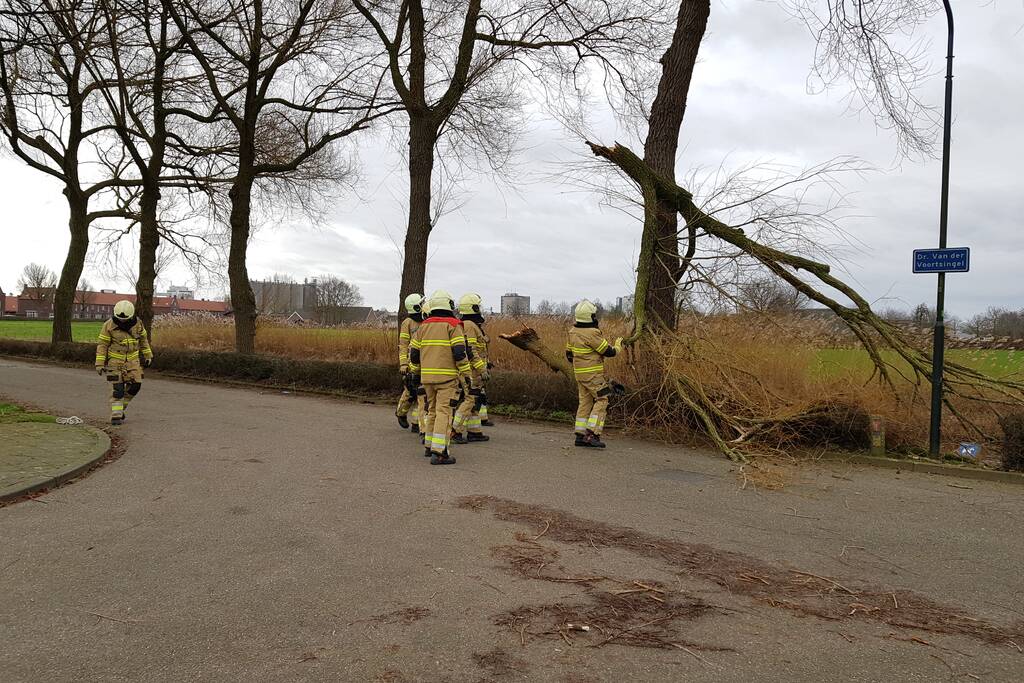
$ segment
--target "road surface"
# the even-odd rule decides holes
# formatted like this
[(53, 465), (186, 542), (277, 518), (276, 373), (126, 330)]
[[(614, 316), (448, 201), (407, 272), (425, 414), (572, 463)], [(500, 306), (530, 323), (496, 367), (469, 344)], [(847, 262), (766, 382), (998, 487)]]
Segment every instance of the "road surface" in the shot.
[[(398, 428), (389, 408), (317, 397), (149, 378), (120, 432), (127, 448), (120, 459), (37, 500), (0, 508), (0, 681), (512, 681), (873, 681), (1021, 681), (1024, 659), (1017, 642), (1024, 620), (1024, 486), (819, 464), (790, 471), (785, 489), (771, 492), (744, 481), (731, 463), (712, 455), (609, 435), (607, 452), (573, 449), (566, 428), (501, 420), (488, 444), (456, 447), (457, 466), (430, 467), (414, 437)], [(107, 384), (89, 371), (0, 359), (0, 398), (29, 402), (62, 415), (105, 418)], [(901, 611), (925, 604), (956, 626), (953, 634), (900, 627)], [(780, 576), (806, 582), (806, 594), (776, 594)], [(720, 581), (711, 575), (733, 560), (747, 563)], [(793, 607), (820, 604), (833, 610), (827, 619)]]

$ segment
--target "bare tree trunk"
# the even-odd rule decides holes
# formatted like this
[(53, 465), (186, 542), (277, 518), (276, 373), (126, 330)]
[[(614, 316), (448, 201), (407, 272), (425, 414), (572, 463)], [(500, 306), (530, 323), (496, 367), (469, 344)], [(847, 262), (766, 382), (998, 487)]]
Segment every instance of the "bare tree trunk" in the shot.
[(230, 226), (230, 243), (228, 267), (231, 301), (235, 322), (236, 352), (250, 354), (255, 353), (256, 313), (256, 302), (249, 280), (246, 262), (250, 223), (252, 189), (254, 180), (250, 169), (240, 165), (239, 172), (228, 195), (231, 199)]
[(434, 150), (437, 138), (437, 127), (430, 119), (410, 118), (409, 149), (409, 217), (404, 252), (404, 259), (399, 306), (400, 316), (405, 317), (404, 298), (413, 292), (427, 294), (424, 290), (429, 237), (432, 227), (431, 203)]
[(53, 321), (51, 341), (55, 343), (72, 341), (72, 330), (73, 308), (76, 289), (83, 270), (89, 244), (89, 236), (88, 199), (68, 188), (64, 191), (68, 197), (70, 242), (66, 258), (54, 296), (53, 305)]
[[(710, 0), (681, 0), (673, 40), (661, 60), (662, 74), (655, 99), (652, 104), (647, 137), (644, 148), (644, 160), (654, 172), (671, 181), (675, 181), (675, 166), (680, 131), (685, 112), (691, 79), (710, 13)], [(648, 268), (645, 318), (651, 324), (675, 330), (678, 318), (676, 291), (689, 259), (681, 261), (678, 246), (678, 223), (676, 209), (671, 203), (659, 198), (653, 208), (657, 224), (652, 261), (640, 266)]]
[(157, 251), (159, 247), (160, 237), (157, 211), (160, 194), (158, 186), (144, 187), (140, 203), (139, 264), (136, 286), (136, 314), (142, 323), (152, 339), (153, 301), (155, 289)]

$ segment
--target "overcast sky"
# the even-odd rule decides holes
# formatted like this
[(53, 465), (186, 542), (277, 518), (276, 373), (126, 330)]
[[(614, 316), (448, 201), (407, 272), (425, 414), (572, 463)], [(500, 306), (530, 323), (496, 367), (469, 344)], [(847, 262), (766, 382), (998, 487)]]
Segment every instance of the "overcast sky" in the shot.
[[(897, 159), (894, 135), (876, 128), (871, 117), (852, 110), (843, 87), (821, 94), (808, 94), (808, 75), (814, 48), (805, 28), (770, 2), (714, 2), (709, 28), (690, 93), (677, 172), (682, 177), (695, 167), (738, 167), (753, 162), (778, 161), (799, 166), (815, 164), (840, 155), (856, 155), (878, 170), (863, 177), (846, 179), (854, 214), (842, 226), (862, 245), (843, 256), (848, 275), (872, 301), (903, 307), (934, 300), (935, 276), (911, 274), (911, 250), (937, 245), (940, 169), (938, 160), (912, 161)], [(599, 196), (551, 181), (561, 161), (577, 159), (584, 150), (581, 142), (538, 114), (529, 124), (518, 159), (520, 184), (513, 188), (481, 175), (464, 184), (464, 206), (443, 218), (432, 235), (427, 288), (480, 292), (489, 308), (507, 290), (542, 299), (573, 301), (583, 297), (611, 300), (631, 291), (640, 226), (618, 211), (601, 206)], [(1018, 260), (1024, 253), (1024, 172), (1024, 2), (1018, 0), (956, 2), (957, 36), (949, 245), (972, 247), (972, 272), (948, 277), (947, 306), (952, 313), (967, 317), (991, 305), (1024, 308), (1024, 280)], [(338, 196), (328, 220), (314, 227), (304, 221), (260, 228), (251, 241), (249, 269), (253, 279), (286, 272), (298, 280), (330, 272), (357, 283), (369, 305), (394, 309), (401, 272), (400, 244), (404, 240), (406, 183), (401, 161), (383, 135), (360, 140), (361, 178), (357, 191)], [(67, 246), (66, 207), (57, 187), (11, 157), (0, 158), (0, 185), (3, 195), (3, 237), (0, 243), (0, 287), (12, 292), (21, 268), (29, 261), (42, 262), (59, 272)], [(932, 74), (920, 94), (929, 104), (942, 105), (945, 21), (939, 16), (925, 30), (932, 39)], [(627, 132), (614, 130), (610, 117), (598, 111), (593, 118), (601, 142), (632, 142)], [(93, 284), (128, 288), (93, 264), (85, 273)], [(178, 265), (161, 278), (159, 285), (193, 283), (187, 270)], [(213, 284), (202, 291), (209, 297), (225, 290)]]

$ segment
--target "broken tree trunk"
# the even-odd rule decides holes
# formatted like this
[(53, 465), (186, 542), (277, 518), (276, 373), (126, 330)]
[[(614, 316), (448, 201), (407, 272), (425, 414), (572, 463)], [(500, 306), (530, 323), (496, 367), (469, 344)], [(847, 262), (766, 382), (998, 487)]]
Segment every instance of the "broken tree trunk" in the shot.
[[(594, 154), (612, 163), (637, 184), (643, 195), (645, 207), (645, 235), (659, 205), (673, 205), (689, 228), (701, 229), (707, 236), (728, 243), (755, 260), (810, 299), (826, 307), (836, 314), (856, 337), (871, 359), (876, 373), (895, 393), (895, 377), (899, 376), (917, 385), (930, 380), (932, 359), (928, 352), (917, 348), (905, 338), (902, 332), (876, 315), (867, 301), (853, 288), (832, 274), (829, 265), (774, 248), (750, 238), (741, 229), (725, 224), (704, 211), (694, 202), (692, 193), (660, 175), (628, 148), (621, 145), (608, 147), (586, 142)], [(992, 409), (1011, 406), (1017, 408), (1024, 405), (1024, 381), (1012, 378), (993, 378), (978, 370), (947, 361), (943, 367), (946, 375), (944, 404), (963, 425), (978, 436), (984, 436), (978, 427), (957, 408), (953, 399), (977, 401)], [(736, 418), (726, 414), (705, 397), (679, 386), (680, 397), (693, 407), (715, 443), (733, 457), (715, 430), (716, 425), (727, 424), (739, 433), (733, 443), (745, 440), (750, 434), (736, 425)], [(650, 250), (642, 246), (634, 310), (643, 311), (647, 282), (643, 276), (652, 264)], [(886, 348), (896, 353), (897, 359), (910, 366), (913, 377), (907, 377), (897, 363), (886, 359), (882, 353)], [(827, 287), (845, 296), (852, 305), (844, 305), (818, 287)], [(643, 333), (644, 320), (638, 316), (634, 339)], [(773, 420), (744, 420), (757, 428)]]
[(565, 358), (564, 353), (550, 348), (542, 341), (536, 331), (529, 327), (524, 327), (513, 334), (501, 334), (500, 337), (520, 349), (529, 352), (538, 358), (554, 372), (558, 372), (574, 383), (575, 379), (572, 367)]

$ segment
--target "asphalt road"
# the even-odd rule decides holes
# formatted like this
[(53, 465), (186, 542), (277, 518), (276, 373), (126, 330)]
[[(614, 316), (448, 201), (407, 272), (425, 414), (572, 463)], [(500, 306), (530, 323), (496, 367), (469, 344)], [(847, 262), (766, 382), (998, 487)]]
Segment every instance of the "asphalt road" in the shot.
[[(479, 681), (483, 680), (588, 681), (1021, 681), (1024, 655), (1011, 643), (907, 629), (872, 620), (870, 614), (827, 620), (787, 609), (785, 601), (751, 599), (634, 547), (564, 542), (556, 524), (550, 532), (456, 505), (461, 496), (485, 495), (564, 511), (588, 520), (632, 528), (663, 541), (707, 545), (707, 558), (738, 551), (758, 566), (791, 568), (851, 588), (826, 597), (856, 604), (858, 586), (877, 586), (905, 596), (910, 591), (1016, 634), (1024, 621), (1024, 487), (836, 465), (811, 465), (787, 472), (787, 487), (771, 492), (744, 482), (731, 463), (713, 455), (608, 435), (607, 452), (572, 449), (566, 428), (501, 420), (488, 444), (456, 447), (457, 466), (430, 467), (413, 437), (398, 428), (389, 408), (293, 394), (149, 378), (121, 429), (127, 448), (122, 458), (40, 499), (0, 508), (0, 680), (5, 681)], [(0, 359), (0, 397), (28, 402), (61, 414), (100, 419), (107, 415), (106, 383), (88, 371)], [(704, 600), (708, 611), (682, 624), (660, 616), (582, 633), (542, 622), (558, 606), (588, 604), (598, 593), (609, 599)], [(545, 560), (532, 566), (545, 577), (609, 577), (615, 581), (540, 580), (512, 572), (509, 558), (536, 551)], [(675, 643), (665, 649), (634, 646), (639, 635), (673, 623)], [(528, 619), (508, 626), (507, 613), (519, 609)], [(661, 589), (630, 593), (635, 581)]]

